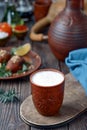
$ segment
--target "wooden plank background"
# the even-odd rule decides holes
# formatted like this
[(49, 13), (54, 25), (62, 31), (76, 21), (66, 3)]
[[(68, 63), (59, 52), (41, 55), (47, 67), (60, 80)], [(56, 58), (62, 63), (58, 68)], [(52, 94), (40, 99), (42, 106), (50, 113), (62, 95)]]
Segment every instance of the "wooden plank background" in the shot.
[[(29, 81), (29, 76), (19, 79), (8, 81), (0, 81), (0, 88), (7, 90), (15, 88), (16, 92), (18, 92), (18, 95), (20, 99), (20, 102), (16, 103), (14, 103), (4, 104), (0, 103), (0, 130), (38, 130), (35, 128), (31, 127), (27, 125), (21, 120), (19, 111), (20, 107), (20, 105), (24, 100), (28, 96), (32, 93), (31, 92)], [(60, 70), (65, 74), (66, 74), (70, 71), (68, 69), (63, 62), (60, 62), (55, 58), (50, 49), (47, 41), (39, 42), (33, 42), (29, 39), (28, 34), (24, 41), (20, 41), (20, 44), (18, 44), (18, 42), (15, 37), (11, 39), (6, 46), (18, 46), (27, 42), (30, 42), (32, 46), (32, 50), (33, 50), (39, 54), (42, 60), (42, 64), (40, 68), (46, 68), (50, 67), (59, 69)], [(87, 112), (86, 112), (80, 116), (76, 119), (69, 123), (61, 127), (55, 129), (56, 130), (87, 130)], [(34, 21), (29, 21), (27, 25), (29, 26), (29, 29), (31, 29), (31, 27), (34, 23)], [(0, 8), (0, 16), (3, 13), (1, 7)], [(37, 129), (40, 130), (46, 130), (44, 129)], [(53, 129), (49, 129), (49, 130), (53, 130)]]

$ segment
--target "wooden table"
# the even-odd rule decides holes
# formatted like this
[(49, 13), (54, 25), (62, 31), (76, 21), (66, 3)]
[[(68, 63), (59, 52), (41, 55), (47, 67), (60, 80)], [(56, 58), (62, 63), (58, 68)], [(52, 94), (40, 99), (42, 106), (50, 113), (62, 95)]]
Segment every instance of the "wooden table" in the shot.
[[(31, 92), (29, 80), (29, 76), (26, 76), (26, 77), (18, 79), (10, 80), (0, 81), (0, 88), (7, 90), (15, 88), (16, 92), (18, 92), (18, 96), (20, 97), (20, 102), (16, 103), (12, 103), (6, 104), (0, 103), (0, 130), (37, 130), (37, 129), (27, 125), (21, 120), (19, 111), (21, 103), (31, 94)], [(28, 38), (29, 33), (23, 42), (22, 40), (19, 44), (15, 38), (13, 38), (5, 45), (8, 46), (18, 46), (27, 42), (30, 42), (32, 46), (32, 50), (36, 52), (40, 55), (42, 62), (40, 68), (56, 68), (60, 70), (65, 74), (67, 74), (69, 71), (65, 64), (57, 60), (52, 53), (50, 49), (47, 41), (40, 42), (36, 42), (30, 41), (29, 36)], [(58, 130), (87, 130), (87, 110), (85, 113), (80, 116), (76, 119), (75, 119), (71, 122), (64, 125), (61, 127), (55, 129)], [(27, 25), (28, 25), (30, 29), (31, 27), (34, 23), (34, 21), (29, 21)], [(49, 129), (52, 130), (54, 129)]]

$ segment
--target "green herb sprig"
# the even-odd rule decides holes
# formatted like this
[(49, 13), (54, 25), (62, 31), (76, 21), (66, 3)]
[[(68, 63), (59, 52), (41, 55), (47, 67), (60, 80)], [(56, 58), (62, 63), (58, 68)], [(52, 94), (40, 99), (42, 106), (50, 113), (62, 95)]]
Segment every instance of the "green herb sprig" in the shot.
[[(12, 76), (12, 72), (8, 70), (6, 70), (6, 63), (2, 63), (0, 67), (0, 77), (4, 77), (2, 78), (7, 77), (8, 77)], [(27, 63), (23, 63), (22, 68), (22, 69), (17, 71), (17, 72), (15, 73), (20, 74), (24, 72), (28, 71), (28, 68), (29, 64)]]
[(10, 89), (12, 90), (5, 91), (2, 89), (0, 89), (0, 101), (3, 103), (15, 102), (19, 101), (18, 97), (17, 96), (17, 92), (16, 94), (15, 89)]
[(5, 69), (6, 65), (6, 63), (2, 63), (0, 67), (0, 77), (7, 77), (12, 75), (12, 72)]

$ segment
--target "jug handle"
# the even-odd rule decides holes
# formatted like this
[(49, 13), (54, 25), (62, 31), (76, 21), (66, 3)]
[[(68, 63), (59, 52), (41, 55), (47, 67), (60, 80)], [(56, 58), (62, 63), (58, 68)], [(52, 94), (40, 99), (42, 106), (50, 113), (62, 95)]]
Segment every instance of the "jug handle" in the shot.
[[(36, 24), (34, 24), (34, 26), (31, 28), (30, 34), (29, 36), (31, 40), (33, 40), (33, 41), (42, 41), (42, 40), (45, 40), (48, 39), (48, 36), (45, 36), (44, 34), (38, 32), (40, 32), (40, 30), (42, 30), (45, 27), (48, 26), (50, 23), (49, 19), (47, 17), (45, 17), (43, 19), (39, 20)], [(39, 34), (38, 33), (39, 33)]]

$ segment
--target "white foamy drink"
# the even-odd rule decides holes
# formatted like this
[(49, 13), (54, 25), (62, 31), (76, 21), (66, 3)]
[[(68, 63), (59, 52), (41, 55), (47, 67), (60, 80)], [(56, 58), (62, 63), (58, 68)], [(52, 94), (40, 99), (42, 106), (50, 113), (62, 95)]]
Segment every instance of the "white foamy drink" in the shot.
[(64, 80), (64, 76), (60, 73), (55, 71), (50, 71), (52, 70), (48, 71), (40, 71), (34, 74), (32, 78), (33, 83), (35, 83), (36, 85), (45, 86), (43, 87), (48, 86), (54, 86), (59, 84)]

